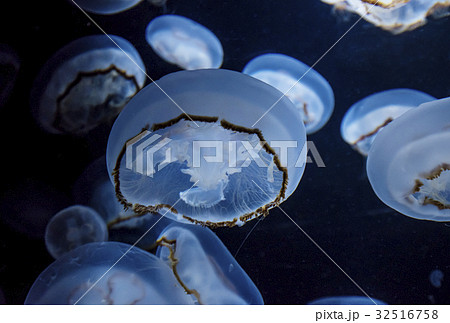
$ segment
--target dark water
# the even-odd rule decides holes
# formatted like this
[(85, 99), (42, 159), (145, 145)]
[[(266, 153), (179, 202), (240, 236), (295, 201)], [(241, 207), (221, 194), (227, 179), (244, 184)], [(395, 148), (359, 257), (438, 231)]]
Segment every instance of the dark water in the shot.
[[(403, 87), (420, 90), (438, 98), (450, 96), (450, 19), (434, 20), (414, 31), (394, 36), (363, 21), (357, 24), (314, 68), (330, 82), (335, 94), (336, 104), (332, 118), (322, 130), (307, 139), (314, 142), (325, 163), (325, 169), (309, 164), (297, 190), (281, 207), (297, 226), (279, 209), (272, 210), (269, 216), (259, 223), (240, 250), (236, 258), (260, 290), (267, 304), (303, 304), (318, 297), (344, 295), (364, 295), (355, 283), (369, 295), (391, 304), (448, 304), (450, 300), (450, 228), (446, 224), (411, 219), (388, 208), (375, 196), (365, 175), (365, 160), (340, 138), (339, 126), (344, 114), (351, 104), (374, 92)], [(0, 127), (2, 142), (2, 177), (0, 181), (2, 196), (19, 186), (32, 181), (42, 182), (66, 197), (52, 198), (44, 190), (41, 196), (28, 196), (16, 194), (8, 208), (3, 207), (0, 212), (2, 218), (15, 207), (25, 204), (31, 207), (45, 203), (54, 207), (71, 203), (70, 194), (74, 182), (88, 164), (105, 152), (108, 129), (103, 129), (86, 140), (45, 134), (34, 124), (29, 107), (29, 94), (33, 79), (46, 60), (62, 46), (79, 37), (100, 32), (78, 9), (61, 0), (23, 1), (0, 5), (0, 42), (10, 44), (21, 57), (21, 69), (15, 89), (7, 105), (1, 110)], [(210, 28), (222, 42), (225, 54), (223, 68), (240, 71), (251, 58), (264, 53), (275, 52), (289, 55), (311, 65), (337, 41), (359, 17), (350, 15), (348, 22), (332, 14), (331, 7), (316, 0), (252, 1), (183, 1), (169, 0), (165, 12), (186, 16)], [(42, 240), (30, 238), (3, 224), (0, 231), (0, 285), (9, 304), (21, 304), (35, 278), (52, 262)], [(164, 11), (143, 3), (128, 12), (112, 16), (92, 16), (106, 32), (122, 36), (135, 45), (143, 58), (150, 76), (156, 79), (179, 69), (158, 58), (146, 43), (144, 33), (147, 23)], [(233, 255), (256, 222), (252, 222), (241, 228), (221, 229), (216, 231)], [(429, 276), (433, 269), (439, 269), (445, 274), (441, 288), (431, 286)], [(316, 242), (311, 242), (304, 232)]]

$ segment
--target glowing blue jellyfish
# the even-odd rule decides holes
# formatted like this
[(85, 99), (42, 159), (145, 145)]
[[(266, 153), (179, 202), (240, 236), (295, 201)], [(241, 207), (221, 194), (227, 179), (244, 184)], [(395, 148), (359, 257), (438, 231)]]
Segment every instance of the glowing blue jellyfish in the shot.
[(370, 298), (362, 296), (334, 296), (332, 297), (325, 297), (314, 300), (308, 303), (308, 305), (388, 305), (384, 302), (374, 298)]
[(161, 233), (159, 239), (163, 244), (158, 249), (156, 254), (169, 265), (197, 299), (198, 304), (263, 304), (263, 300), (258, 289), (215, 234), (211, 230), (199, 226), (172, 224)]
[[(75, 2), (78, 6), (87, 11), (92, 13), (104, 15), (115, 14), (129, 9), (135, 6), (143, 0), (76, 0)], [(68, 0), (71, 2), (73, 0)]]
[(112, 122), (131, 97), (141, 89), (145, 82), (145, 67), (136, 49), (126, 40), (117, 36), (95, 35), (81, 38), (72, 42), (60, 50), (45, 64), (35, 82), (31, 97), (35, 118), (43, 129), (51, 133), (63, 133), (75, 135), (83, 135), (100, 125)]
[(444, 275), (442, 271), (438, 269), (434, 269), (430, 274), (429, 279), (432, 286), (436, 288), (440, 288), (442, 286), (442, 282), (444, 278)]
[(60, 257), (39, 275), (29, 292), (24, 304), (88, 304), (92, 305), (113, 304), (123, 304), (127, 305), (142, 304), (194, 304), (195, 299), (186, 293), (175, 278), (171, 269), (160, 259), (155, 256), (136, 247), (130, 249), (130, 245), (117, 242), (98, 242), (84, 245)]
[(10, 47), (8, 45), (0, 44), (0, 108), (5, 105), (11, 93), (15, 83), (18, 73), (20, 67), (20, 63), (19, 58), (16, 52)]
[(47, 226), (45, 234), (45, 242), (48, 252), (56, 259), (60, 257), (64, 254), (82, 245), (92, 242), (100, 242), (108, 240), (108, 230), (105, 222), (96, 211), (88, 207), (80, 205), (75, 205), (59, 211), (50, 221)]
[(337, 11), (344, 10), (358, 14), (363, 18), (376, 26), (395, 34), (399, 34), (403, 32), (412, 30), (425, 24), (427, 16), (431, 15), (436, 18), (445, 17), (448, 13), (449, 1), (435, 0), (381, 0), (377, 1), (365, 0), (321, 0), (326, 3), (332, 4)]
[(189, 222), (211, 226), (225, 226), (242, 225), (247, 221), (265, 214), (284, 200), (295, 190), (303, 173), (306, 154), (304, 147), (306, 136), (300, 117), (292, 103), (286, 98), (282, 98), (275, 107), (269, 109), (271, 104), (280, 99), (281, 93), (271, 86), (243, 74), (225, 70), (212, 69), (208, 70), (184, 71), (171, 74), (154, 83), (142, 90), (126, 107), (115, 122), (108, 141), (107, 157), (108, 170), (118, 198), (124, 206), (138, 213), (146, 212), (155, 213), (164, 210), (169, 218), (182, 222)]
[(161, 58), (170, 63), (175, 64), (184, 69), (189, 70), (209, 68), (218, 68), (222, 65), (223, 57), (223, 51), (222, 46), (219, 40), (210, 30), (194, 21), (185, 17), (174, 15), (162, 15), (152, 20), (147, 27), (146, 32), (146, 39), (148, 43), (152, 48)]
[(435, 98), (425, 93), (416, 90), (408, 89), (393, 89), (373, 94), (353, 104), (346, 113), (341, 124), (341, 137), (356, 150), (363, 155), (367, 155), (374, 139), (379, 131), (390, 122), (410, 109), (418, 106), (423, 103), (434, 100)]
[(376, 137), (368, 156), (367, 165), (368, 177), (373, 189), (379, 198), (387, 205), (403, 214), (414, 218), (438, 221), (450, 221), (450, 98), (425, 103), (416, 108), (408, 111), (385, 127)]
[(317, 72), (305, 64), (291, 57), (280, 54), (264, 54), (253, 59), (244, 68), (243, 73), (247, 74), (275, 87), (289, 98), (295, 105), (305, 125), (307, 134), (314, 133), (323, 127), (329, 119), (334, 109), (334, 94), (328, 82)]

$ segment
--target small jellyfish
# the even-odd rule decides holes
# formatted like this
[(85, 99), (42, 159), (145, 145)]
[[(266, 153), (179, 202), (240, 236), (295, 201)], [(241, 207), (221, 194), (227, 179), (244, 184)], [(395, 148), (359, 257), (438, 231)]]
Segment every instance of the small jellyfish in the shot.
[(50, 221), (47, 226), (45, 234), (45, 242), (48, 252), (56, 259), (60, 257), (64, 254), (82, 245), (92, 242), (100, 242), (108, 240), (108, 232), (107, 227), (104, 221), (96, 211), (88, 207), (80, 205), (75, 205), (64, 209), (57, 213)]
[(450, 221), (450, 98), (426, 102), (414, 109), (409, 110), (386, 126), (376, 137), (368, 156), (367, 165), (367, 174), (373, 189), (377, 195), (385, 204), (403, 214), (414, 218), (438, 221)]
[(358, 14), (367, 21), (378, 27), (388, 31), (394, 34), (398, 34), (415, 29), (425, 24), (428, 16), (432, 15), (433, 17), (438, 18), (448, 15), (448, 11), (449, 1), (435, 0), (381, 0), (377, 1), (371, 0), (322, 0), (322, 2), (333, 5), (336, 11), (348, 11)]
[(5, 105), (14, 87), (20, 66), (20, 61), (18, 56), (16, 52), (8, 45), (0, 44), (0, 108)]
[(156, 254), (170, 266), (179, 279), (197, 299), (197, 303), (211, 305), (216, 304), (220, 305), (231, 304), (263, 304), (263, 299), (258, 289), (215, 234), (207, 228), (196, 226), (174, 223), (166, 228), (161, 234), (159, 241), (163, 243), (158, 248)]
[[(153, 83), (146, 87), (129, 103), (116, 120), (108, 140), (107, 155), (108, 172), (115, 187), (116, 195), (124, 206), (136, 212), (160, 212), (177, 221), (213, 226), (226, 226), (241, 225), (250, 220), (265, 214), (287, 198), (296, 188), (303, 173), (306, 155), (304, 147), (306, 140), (305, 129), (293, 104), (286, 98), (281, 99), (281, 93), (271, 86), (241, 73), (216, 69), (209, 70), (183, 71), (168, 75), (157, 82), (159, 88)], [(270, 104), (278, 100), (278, 104), (270, 110)], [(256, 123), (259, 117), (264, 115), (262, 119)]]
[(42, 272), (36, 280), (30, 290), (25, 301), (26, 305), (33, 304), (70, 305), (74, 304), (99, 305), (126, 305), (143, 304), (152, 305), (175, 304), (194, 304), (195, 299), (186, 293), (175, 278), (171, 269), (163, 261), (152, 254), (130, 245), (118, 242), (95, 242), (87, 244), (75, 249), (59, 258)]
[(97, 14), (106, 15), (115, 14), (130, 9), (138, 4), (143, 0), (76, 0), (76, 1), (69, 0), (71, 3), (75, 2), (76, 5), (89, 12)]
[(185, 17), (174, 15), (162, 15), (152, 20), (148, 25), (146, 31), (146, 39), (148, 43), (157, 54), (163, 59), (168, 62), (179, 66), (180, 68), (188, 70), (212, 68), (218, 68), (222, 65), (223, 57), (223, 49), (219, 40), (210, 30), (194, 21)]
[(418, 106), (423, 103), (437, 99), (427, 94), (416, 90), (408, 89), (393, 89), (373, 94), (353, 104), (346, 113), (341, 124), (341, 135), (344, 140), (356, 150), (363, 155), (367, 155), (376, 136), (379, 131), (390, 122), (410, 109)]
[(314, 300), (308, 303), (308, 305), (387, 305), (386, 303), (377, 299), (361, 296), (333, 296), (331, 297), (325, 297)]
[(57, 52), (42, 68), (35, 82), (31, 96), (33, 112), (38, 123), (48, 132), (59, 134), (63, 133), (82, 136), (100, 125), (111, 123), (131, 97), (142, 88), (146, 80), (144, 64), (135, 48), (126, 40), (117, 36), (95, 35), (81, 38), (72, 42)]
[(243, 73), (247, 74), (264, 82), (276, 88), (288, 97), (296, 107), (302, 119), (306, 129), (307, 134), (314, 133), (323, 127), (330, 118), (334, 108), (334, 95), (332, 89), (327, 81), (317, 72), (305, 64), (291, 57), (280, 54), (265, 54), (255, 58), (248, 63), (243, 70)]
[(442, 286), (442, 282), (444, 278), (444, 275), (442, 271), (438, 269), (434, 269), (430, 274), (429, 279), (432, 286), (436, 288), (440, 288)]

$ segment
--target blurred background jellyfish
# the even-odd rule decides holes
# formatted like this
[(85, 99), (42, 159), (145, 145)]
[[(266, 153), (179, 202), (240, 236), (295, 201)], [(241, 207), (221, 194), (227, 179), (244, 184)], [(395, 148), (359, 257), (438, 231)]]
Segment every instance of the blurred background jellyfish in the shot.
[(10, 95), (15, 84), (20, 66), (20, 61), (18, 56), (16, 52), (9, 46), (4, 44), (0, 44), (0, 108), (5, 105)]
[(106, 15), (114, 14), (130, 9), (138, 4), (143, 0), (79, 0), (71, 1), (73, 0), (68, 0), (69, 2), (74, 3), (78, 6), (87, 11), (91, 13)]
[(263, 304), (263, 299), (258, 289), (215, 234), (207, 228), (196, 226), (174, 223), (166, 228), (161, 234), (159, 240), (161, 244), (158, 248), (156, 254), (170, 266), (182, 282), (191, 289), (191, 293), (195, 295), (199, 304), (217, 305), (232, 304)]
[(385, 204), (403, 214), (414, 218), (438, 221), (450, 221), (450, 98), (426, 102), (414, 109), (408, 111), (385, 127), (376, 137), (368, 156), (367, 165), (368, 178), (376, 194)]
[(146, 39), (148, 43), (157, 54), (163, 59), (168, 62), (176, 65), (183, 69), (189, 70), (211, 68), (220, 68), (223, 61), (223, 49), (219, 40), (209, 29), (190, 19), (185, 17), (174, 15), (162, 15), (152, 20), (148, 25), (146, 31)]
[(31, 98), (33, 111), (36, 119), (43, 129), (51, 133), (79, 135), (84, 135), (98, 126), (112, 122), (130, 98), (136, 94), (143, 86), (146, 80), (145, 67), (136, 49), (126, 40), (117, 36), (95, 35), (81, 38), (72, 42), (57, 52), (43, 67), (34, 84)]
[[(179, 72), (168, 75), (158, 81), (158, 87), (153, 83), (141, 91), (127, 106), (118, 117), (110, 134), (107, 150), (107, 166), (117, 197), (125, 207), (133, 209), (137, 213), (147, 212), (154, 213), (164, 210), (167, 217), (180, 221), (212, 226), (228, 226), (241, 225), (254, 218), (267, 214), (268, 210), (278, 205), (295, 190), (303, 173), (306, 159), (305, 130), (295, 106), (286, 98), (280, 99), (281, 93), (271, 86), (243, 74), (226, 70), (213, 69)], [(278, 104), (271, 110), (270, 105), (278, 100)]]
[(191, 296), (186, 294), (185, 290), (178, 283), (169, 266), (152, 254), (130, 245), (118, 242), (97, 242), (84, 245), (60, 257), (40, 274), (31, 288), (24, 304), (63, 304), (116, 305), (153, 304), (157, 305), (168, 304), (194, 304), (195, 299)]
[(374, 139), (379, 131), (393, 120), (410, 109), (418, 106), (423, 103), (437, 99), (429, 95), (420, 91), (409, 89), (393, 89), (373, 94), (353, 104), (346, 113), (341, 124), (341, 135), (344, 140), (356, 150), (363, 155), (367, 155)]
[(280, 54), (264, 54), (253, 59), (244, 67), (243, 72), (268, 84), (275, 87), (289, 98), (296, 107), (302, 119), (306, 129), (307, 134), (314, 133), (323, 127), (330, 118), (334, 108), (334, 95), (332, 89), (327, 81), (317, 72), (305, 64), (291, 57)]
[(337, 11), (348, 11), (360, 15), (367, 21), (378, 27), (388, 31), (394, 34), (398, 34), (415, 29), (425, 24), (427, 16), (431, 15), (436, 18), (447, 16), (449, 12), (450, 1), (446, 0), (381, 0), (377, 1), (369, 0), (322, 0), (322, 2), (333, 5)]
[(45, 242), (48, 252), (56, 259), (68, 252), (82, 245), (92, 242), (102, 242), (108, 240), (108, 230), (105, 222), (96, 211), (88, 207), (80, 205), (74, 205), (60, 211), (51, 219), (47, 226), (45, 234)]
[(323, 297), (312, 301), (307, 304), (309, 305), (387, 305), (386, 303), (377, 299), (363, 296), (332, 296), (330, 297)]

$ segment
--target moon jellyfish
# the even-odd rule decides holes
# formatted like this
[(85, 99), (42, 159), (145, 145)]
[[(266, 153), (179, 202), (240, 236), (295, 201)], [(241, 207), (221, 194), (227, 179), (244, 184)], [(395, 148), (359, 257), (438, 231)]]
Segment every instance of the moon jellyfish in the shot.
[(0, 43), (0, 108), (5, 105), (10, 95), (15, 84), (16, 79), (19, 71), (20, 65), (19, 57), (13, 49), (6, 45)]
[(331, 297), (325, 297), (314, 300), (308, 303), (308, 305), (387, 305), (386, 303), (377, 299), (361, 296), (333, 296)]
[(130, 98), (142, 88), (145, 82), (145, 67), (136, 49), (126, 40), (117, 36), (95, 35), (81, 38), (72, 42), (57, 52), (43, 67), (35, 82), (31, 97), (35, 117), (43, 129), (51, 133), (79, 135), (83, 135), (100, 125), (112, 122)]
[(296, 107), (304, 123), (307, 134), (314, 133), (323, 127), (330, 118), (334, 108), (334, 94), (328, 82), (317, 72), (305, 64), (291, 57), (280, 54), (264, 54), (253, 59), (245, 66), (243, 73), (247, 74), (264, 82), (275, 87), (289, 98)]
[(390, 122), (410, 109), (418, 106), (423, 103), (434, 100), (435, 98), (425, 93), (416, 90), (406, 89), (392, 89), (371, 95), (353, 104), (346, 113), (341, 124), (341, 137), (356, 150), (363, 155), (367, 155), (376, 136), (379, 131)]
[[(143, 0), (76, 0), (76, 5), (87, 11), (92, 13), (104, 15), (115, 14), (129, 9), (135, 6)], [(73, 0), (68, 0), (71, 2)]]
[(116, 305), (153, 304), (157, 305), (170, 304), (194, 304), (194, 298), (186, 294), (185, 290), (179, 285), (171, 270), (162, 260), (151, 254), (136, 247), (117, 242), (97, 242), (84, 245), (66, 254), (59, 258), (41, 273), (32, 286), (25, 300), (25, 304), (52, 304), (56, 305), (63, 304), (89, 304), (93, 305), (112, 304)]
[(174, 270), (174, 274), (189, 288), (190, 294), (195, 295), (198, 303), (203, 304), (263, 304), (263, 300), (257, 288), (216, 235), (207, 228), (189, 225), (172, 224), (161, 233), (159, 241), (163, 243), (158, 248), (156, 255), (162, 259)]
[(448, 7), (450, 4), (449, 0), (381, 0), (377, 1), (371, 0), (322, 0), (322, 2), (333, 5), (336, 10), (344, 10), (358, 14), (367, 21), (377, 26), (394, 34), (398, 34), (415, 29), (425, 24), (427, 16), (431, 15), (438, 18), (448, 15)]
[(147, 27), (146, 32), (146, 39), (148, 43), (152, 48), (161, 58), (170, 63), (175, 64), (184, 69), (189, 70), (211, 68), (218, 68), (222, 65), (223, 57), (223, 51), (222, 46), (219, 40), (210, 30), (194, 21), (185, 17), (174, 15), (162, 15), (152, 20)]
[(403, 214), (414, 218), (438, 221), (450, 221), (450, 98), (426, 102), (414, 109), (408, 111), (385, 127), (376, 137), (368, 156), (367, 165), (368, 178), (376, 194), (385, 204)]
[(442, 271), (438, 269), (434, 269), (430, 274), (429, 279), (432, 286), (436, 288), (440, 288), (442, 286), (442, 282), (444, 278), (444, 275)]
[[(286, 98), (281, 98), (280, 92), (264, 83), (243, 74), (225, 70), (212, 69), (208, 70), (184, 71), (171, 74), (148, 86), (132, 99), (116, 120), (108, 140), (107, 159), (108, 171), (115, 188), (116, 195), (123, 205), (138, 213), (146, 212), (153, 213), (165, 210), (166, 216), (177, 221), (213, 226), (226, 226), (241, 225), (250, 220), (263, 215), (286, 199), (296, 188), (303, 173), (306, 157), (304, 146), (306, 139), (304, 126), (293, 104)], [(270, 105), (278, 100), (278, 104), (270, 110)]]
[(105, 223), (98, 213), (94, 210), (88, 207), (80, 205), (75, 205), (59, 211), (50, 221), (47, 226), (45, 234), (45, 242), (48, 252), (56, 259), (68, 252), (82, 245), (92, 242), (100, 242), (108, 240), (108, 231)]

